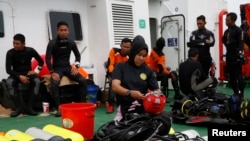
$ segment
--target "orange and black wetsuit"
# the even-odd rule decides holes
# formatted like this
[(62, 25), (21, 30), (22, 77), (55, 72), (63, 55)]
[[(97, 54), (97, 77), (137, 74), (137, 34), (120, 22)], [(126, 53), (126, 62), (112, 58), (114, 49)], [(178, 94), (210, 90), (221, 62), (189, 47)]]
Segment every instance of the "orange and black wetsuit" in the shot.
[(124, 62), (128, 60), (128, 55), (123, 55), (119, 52), (121, 52), (121, 49), (119, 48), (112, 48), (109, 53), (108, 62), (107, 67), (109, 75), (110, 74), (113, 72), (115, 65), (121, 62)]

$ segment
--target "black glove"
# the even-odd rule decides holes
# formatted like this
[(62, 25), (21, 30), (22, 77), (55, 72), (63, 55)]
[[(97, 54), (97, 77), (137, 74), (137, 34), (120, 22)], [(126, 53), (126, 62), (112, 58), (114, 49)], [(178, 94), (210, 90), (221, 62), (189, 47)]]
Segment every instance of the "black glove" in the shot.
[(243, 53), (240, 51), (238, 54), (237, 59), (236, 57), (236, 61), (242, 64), (246, 64), (246, 59)]
[(213, 81), (212, 86), (212, 87), (216, 87), (218, 83), (218, 81), (216, 77), (212, 76), (211, 77)]

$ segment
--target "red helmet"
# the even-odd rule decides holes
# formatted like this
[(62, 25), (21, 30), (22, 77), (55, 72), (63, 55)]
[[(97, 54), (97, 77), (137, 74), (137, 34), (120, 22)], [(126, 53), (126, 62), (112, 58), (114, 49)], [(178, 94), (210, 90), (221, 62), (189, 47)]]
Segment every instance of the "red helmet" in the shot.
[(143, 100), (143, 104), (145, 112), (151, 114), (160, 114), (163, 110), (164, 109), (167, 98), (161, 93), (157, 92), (150, 92), (146, 94), (144, 99)]

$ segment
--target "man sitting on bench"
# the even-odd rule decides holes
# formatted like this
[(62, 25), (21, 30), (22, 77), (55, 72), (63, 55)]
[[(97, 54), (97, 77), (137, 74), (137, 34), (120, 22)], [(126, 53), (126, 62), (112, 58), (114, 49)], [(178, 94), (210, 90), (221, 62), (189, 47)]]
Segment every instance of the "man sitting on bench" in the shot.
[[(9, 75), (10, 75), (6, 81), (9, 93), (14, 102), (16, 107), (15, 111), (11, 113), (11, 117), (16, 117), (20, 115), (20, 114), (24, 112), (30, 115), (37, 115), (37, 113), (32, 109), (36, 96), (38, 96), (40, 85), (40, 80), (37, 75), (37, 74), (41, 69), (44, 63), (43, 59), (40, 56), (37, 51), (30, 47), (26, 47), (25, 44), (25, 36), (21, 34), (16, 34), (13, 38), (13, 44), (14, 48), (10, 49), (7, 53), (6, 58), (6, 70)], [(18, 91), (18, 84), (20, 83), (25, 85), (29, 85), (29, 91), (28, 103), (24, 110), (22, 106), (21, 96), (19, 92)], [(37, 60), (39, 64), (35, 70), (36, 71), (32, 71), (31, 62), (34, 57)]]
[[(78, 73), (78, 68), (80, 67), (80, 63), (81, 57), (78, 49), (74, 41), (73, 41), (69, 39), (68, 40), (69, 28), (67, 23), (62, 21), (57, 24), (57, 38), (54, 39), (49, 42), (47, 46), (46, 55), (46, 62), (47, 66), (50, 71), (51, 75), (51, 89), (50, 91), (53, 98), (57, 107), (57, 113), (55, 114), (56, 118), (61, 116), (61, 112), (59, 108), (60, 103), (59, 88), (60, 81), (62, 77), (64, 75), (75, 81), (79, 83), (79, 91), (80, 99), (82, 102), (86, 102), (86, 96), (87, 92), (86, 85), (86, 81), (84, 77)], [(70, 62), (70, 56), (72, 50), (76, 58), (75, 61), (75, 66), (77, 67), (71, 67)]]

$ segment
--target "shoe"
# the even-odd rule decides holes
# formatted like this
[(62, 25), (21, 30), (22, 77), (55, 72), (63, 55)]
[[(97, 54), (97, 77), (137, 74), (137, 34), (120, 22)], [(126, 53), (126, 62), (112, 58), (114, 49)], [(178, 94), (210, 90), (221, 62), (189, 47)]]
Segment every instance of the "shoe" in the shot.
[(32, 109), (33, 108), (28, 108), (26, 111), (27, 114), (33, 116), (35, 116), (39, 114)]
[(10, 115), (12, 117), (16, 117), (20, 115), (22, 113), (20, 109), (16, 109), (18, 110), (12, 112)]
[(56, 115), (55, 113), (55, 117), (61, 117), (61, 110), (57, 110)]
[(106, 108), (106, 113), (109, 114), (113, 113), (114, 111), (114, 106), (111, 106), (111, 105)]

